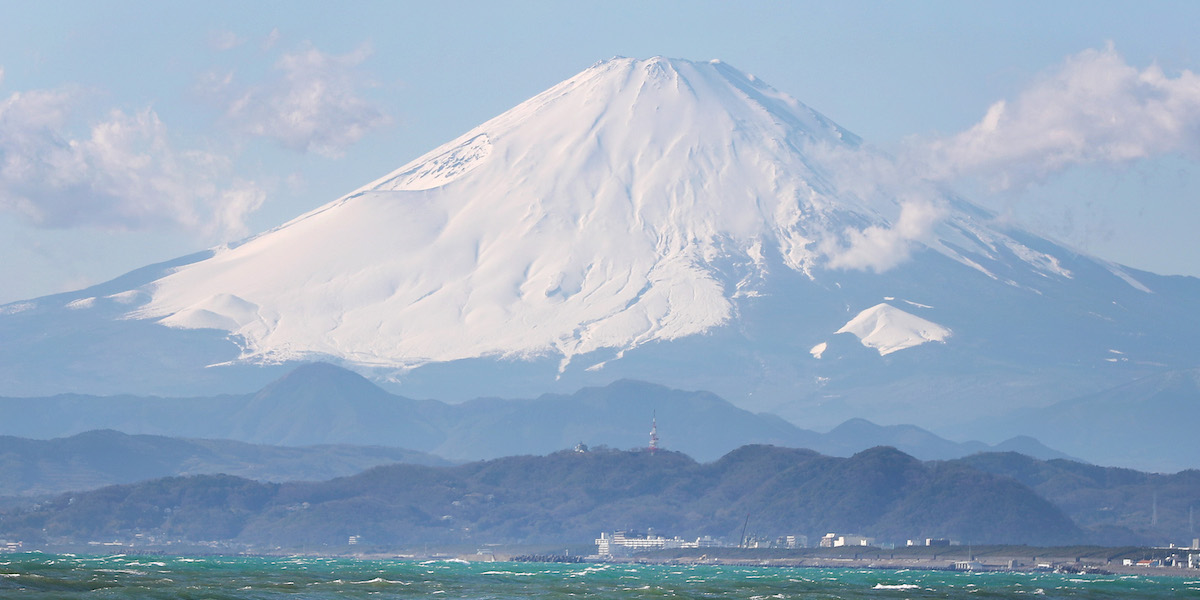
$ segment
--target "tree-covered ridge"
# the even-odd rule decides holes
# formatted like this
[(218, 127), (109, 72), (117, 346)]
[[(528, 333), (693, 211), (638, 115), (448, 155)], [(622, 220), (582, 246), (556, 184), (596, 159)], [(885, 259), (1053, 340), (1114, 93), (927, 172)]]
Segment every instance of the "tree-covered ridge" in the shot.
[(954, 461), (979, 470), (1015, 479), (1063, 509), (1082, 527), (1093, 530), (1095, 541), (1108, 544), (1129, 543), (1164, 545), (1171, 543), (1187, 543), (1200, 536), (1200, 470), (1191, 469), (1172, 474), (1148, 473), (1125, 468), (1105, 467), (1061, 459), (1042, 461), (1012, 452), (979, 454)]
[(950, 537), (972, 542), (1054, 544), (1085, 540), (1086, 536), (1063, 512), (1015, 480), (958, 464), (923, 463), (892, 448), (879, 447), (842, 459), (808, 451), (766, 446), (747, 446), (705, 465), (677, 452), (561, 452), (545, 456), (518, 456), (449, 467), (398, 464), (374, 468), (357, 475), (313, 483), (263, 484), (225, 475), (171, 478), (62, 496), (37, 508), (0, 514), (0, 536), (33, 542), (132, 538), (137, 535), (158, 541), (230, 541), (261, 546), (344, 545), (351, 534), (373, 544), (404, 546), (428, 543), (582, 543), (604, 530), (647, 529), (690, 537), (710, 535), (736, 541), (747, 521), (749, 532), (764, 536), (803, 534), (815, 538), (829, 531), (866, 534), (888, 542), (917, 537)]

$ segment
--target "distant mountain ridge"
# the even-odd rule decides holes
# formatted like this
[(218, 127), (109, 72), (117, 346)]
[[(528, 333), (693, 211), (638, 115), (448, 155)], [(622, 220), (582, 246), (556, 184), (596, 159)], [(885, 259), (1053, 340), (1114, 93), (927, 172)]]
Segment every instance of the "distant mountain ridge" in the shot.
[[(663, 446), (709, 462), (742, 445), (758, 443), (807, 448), (837, 456), (847, 456), (879, 444), (892, 445), (923, 460), (954, 458), (983, 450), (1008, 448), (1003, 444), (993, 447), (978, 442), (954, 443), (914, 426), (878, 426), (859, 418), (824, 434), (802, 429), (774, 415), (749, 413), (708, 392), (687, 392), (635, 381), (619, 381), (604, 387), (582, 389), (571, 395), (549, 395), (527, 400), (479, 399), (455, 405), (429, 400), (418, 401), (390, 394), (359, 375), (324, 362), (300, 366), (254, 394), (182, 399), (66, 396), (26, 399), (0, 398), (0, 410), (12, 417), (0, 423), (0, 433), (50, 439), (101, 427), (132, 433), (191, 438), (231, 439), (249, 443), (288, 446), (327, 444), (375, 445), (414, 449), (457, 461), (486, 459), (521, 454), (548, 454), (581, 443), (631, 449), (647, 446), (651, 415), (657, 415)], [(1030, 440), (1021, 450), (1041, 458), (1060, 458), (1066, 456)]]
[(149, 435), (132, 435), (110, 430), (94, 430), (63, 438), (44, 440), (0, 436), (0, 496), (32, 496), (92, 489), (115, 484), (130, 483), (170, 476), (223, 473), (262, 481), (324, 480), (354, 474), (382, 464), (407, 463), (436, 466), (450, 464), (443, 459), (416, 451), (383, 447), (340, 445), (292, 447), (266, 446), (226, 440), (168, 438)]
[(1042, 408), (1024, 410), (1007, 417), (977, 424), (968, 429), (977, 433), (990, 428), (1008, 429), (1017, 428), (1040, 439), (1054, 440), (1055, 447), (1071, 453), (1085, 454), (1094, 463), (1163, 472), (1200, 468), (1200, 456), (1187, 450), (1196, 437), (1196, 426), (1200, 421), (1200, 367), (1156, 374), (1101, 392), (1070, 399)]

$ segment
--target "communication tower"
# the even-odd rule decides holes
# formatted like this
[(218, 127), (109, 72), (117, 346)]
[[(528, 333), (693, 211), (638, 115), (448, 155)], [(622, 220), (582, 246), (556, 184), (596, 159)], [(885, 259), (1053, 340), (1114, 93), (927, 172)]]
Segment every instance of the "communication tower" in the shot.
[(656, 411), (652, 418), (652, 425), (650, 433), (649, 444), (648, 451), (653, 454), (658, 450), (658, 443), (659, 439), (657, 434), (656, 417)]

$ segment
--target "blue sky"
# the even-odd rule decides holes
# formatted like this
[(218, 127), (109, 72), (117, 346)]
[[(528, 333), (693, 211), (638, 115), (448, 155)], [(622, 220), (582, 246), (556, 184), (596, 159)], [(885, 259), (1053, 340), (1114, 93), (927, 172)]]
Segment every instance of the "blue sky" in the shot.
[(926, 156), (947, 183), (1001, 214), (1102, 258), (1162, 273), (1200, 275), (1200, 81), (1199, 2), (1049, 2), (450, 2), (285, 3), (281, 2), (5, 2), (0, 29), (0, 284), (0, 303), (83, 287), (140, 267), (270, 228), (370, 181), (596, 62), (615, 55), (721, 59), (796, 97), (877, 146), (899, 155)]

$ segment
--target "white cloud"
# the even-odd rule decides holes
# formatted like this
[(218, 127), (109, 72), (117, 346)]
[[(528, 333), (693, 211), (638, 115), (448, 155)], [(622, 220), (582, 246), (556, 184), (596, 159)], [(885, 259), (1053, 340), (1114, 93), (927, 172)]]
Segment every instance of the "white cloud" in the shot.
[(928, 239), (947, 214), (942, 188), (926, 179), (924, 167), (909, 162), (907, 155), (893, 156), (867, 146), (830, 145), (817, 142), (806, 146), (804, 153), (821, 166), (821, 177), (829, 186), (839, 208), (859, 213), (869, 225), (817, 232), (817, 248), (829, 268), (884, 272), (907, 261), (914, 246)]
[(361, 96), (362, 89), (369, 85), (357, 68), (371, 53), (365, 45), (354, 52), (339, 56), (325, 54), (311, 47), (281, 57), (275, 65), (276, 76), (269, 81), (238, 91), (233, 90), (232, 80), (224, 80), (224, 87), (211, 87), (210, 92), (223, 99), (226, 105), (226, 118), (238, 130), (247, 134), (271, 139), (284, 146), (299, 152), (311, 152), (332, 157), (338, 156), (372, 130), (388, 125), (392, 121), (381, 108)]
[[(840, 200), (864, 203), (867, 211), (890, 218), (891, 226), (874, 225), (831, 233), (819, 244), (831, 268), (885, 271), (908, 259), (912, 245), (929, 236), (945, 216), (942, 186), (966, 185), (971, 190), (978, 184), (991, 191), (1022, 190), (1072, 167), (1091, 165), (1123, 168), (1138, 160), (1176, 153), (1200, 160), (1200, 75), (1186, 70), (1172, 77), (1155, 65), (1142, 69), (1128, 65), (1112, 46), (1077, 53), (1035, 80), (1013, 99), (995, 102), (977, 124), (959, 133), (934, 139), (913, 138), (892, 157), (870, 148), (809, 148), (818, 153)], [(900, 215), (888, 214), (898, 206)]]
[(266, 193), (253, 182), (239, 179), (234, 181), (231, 186), (220, 193), (220, 201), (216, 203), (216, 209), (214, 223), (215, 230), (224, 234), (227, 238), (231, 237), (240, 238), (250, 233), (245, 224), (246, 218), (263, 205), (266, 199)]
[(900, 216), (892, 227), (873, 225), (860, 230), (849, 228), (843, 232), (844, 243), (827, 240), (823, 249), (828, 258), (830, 267), (884, 272), (908, 260), (913, 242), (923, 239), (931, 233), (934, 227), (944, 216), (944, 211), (937, 205), (923, 198), (918, 197), (904, 200), (900, 203)]
[(1092, 164), (1123, 164), (1138, 159), (1178, 152), (1200, 158), (1200, 76), (1187, 70), (1172, 78), (1155, 65), (1140, 70), (1126, 63), (1111, 45), (1103, 50), (1087, 50), (1068, 58), (1062, 65), (1038, 79), (1012, 101), (999, 101), (992, 105), (979, 123), (956, 135), (928, 142), (922, 151), (927, 153), (931, 178), (947, 180), (963, 177), (977, 178), (994, 189), (1020, 188), (1072, 166)]
[(226, 190), (218, 184), (229, 177), (231, 163), (226, 157), (206, 152), (177, 150), (172, 144), (165, 125), (150, 108), (131, 114), (116, 109), (81, 126), (78, 109), (85, 104), (85, 93), (76, 89), (19, 91), (0, 102), (0, 210), (15, 213), (36, 226), (52, 228), (87, 226), (121, 230), (135, 230), (170, 225), (225, 238), (244, 233), (243, 218), (262, 202), (261, 192), (253, 193), (254, 184), (240, 181)]
[(266, 37), (261, 44), (262, 49), (268, 50), (274, 47), (281, 37), (280, 31), (275, 27)]
[(209, 34), (209, 45), (213, 48), (219, 51), (227, 51), (243, 44), (245, 40), (238, 36), (235, 32), (227, 30), (214, 31)]

